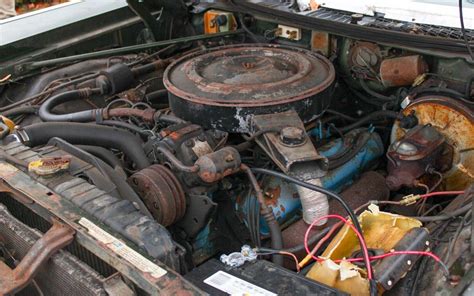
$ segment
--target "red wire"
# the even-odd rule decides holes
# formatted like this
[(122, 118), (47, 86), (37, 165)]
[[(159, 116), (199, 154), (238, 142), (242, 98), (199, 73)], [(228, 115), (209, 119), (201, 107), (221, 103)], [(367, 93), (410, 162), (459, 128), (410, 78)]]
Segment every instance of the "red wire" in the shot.
[[(424, 251), (392, 251), (387, 253), (379, 255), (375, 255), (370, 257), (371, 260), (376, 260), (381, 259), (392, 256), (399, 255), (419, 255), (428, 256), (432, 258), (436, 261), (438, 262), (442, 262), (440, 258), (433, 253)], [(336, 263), (343, 261), (354, 262), (359, 262), (363, 260), (363, 258), (358, 257), (360, 258), (352, 258), (335, 260)]]
[(277, 253), (280, 254), (290, 256), (292, 257), (296, 264), (296, 268), (298, 273), (300, 272), (300, 266), (299, 266), (297, 257), (292, 253), (283, 251), (281, 251)]
[(324, 243), (333, 235), (335, 231), (337, 231), (340, 226), (344, 224), (342, 221), (334, 225), (326, 235), (317, 243), (309, 255), (311, 255), (314, 259), (314, 256), (313, 256)]
[(466, 193), (463, 191), (441, 191), (439, 192), (433, 192), (421, 195), (421, 198), (426, 198), (434, 196), (447, 195), (458, 195)]
[[(367, 246), (364, 239), (362, 235), (348, 220), (343, 217), (339, 215), (331, 214), (333, 215), (326, 215), (314, 220), (308, 228), (305, 234), (304, 241), (305, 250), (309, 254), (312, 252), (309, 250), (308, 241), (309, 233), (316, 223), (324, 219), (334, 218), (338, 219), (342, 221), (352, 229), (356, 234), (362, 246), (363, 255), (367, 271), (367, 277), (370, 281), (373, 279), (372, 275), (372, 271), (370, 263), (370, 259)], [(314, 258), (318, 258), (313, 255), (312, 256)], [(320, 259), (315, 259), (318, 260)]]

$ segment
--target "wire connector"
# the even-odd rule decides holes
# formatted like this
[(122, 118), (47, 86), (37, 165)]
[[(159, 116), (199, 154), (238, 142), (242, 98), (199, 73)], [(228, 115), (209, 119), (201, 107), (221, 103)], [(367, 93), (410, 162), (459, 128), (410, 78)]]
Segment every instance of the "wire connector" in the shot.
[(401, 206), (402, 205), (408, 206), (414, 204), (423, 197), (420, 196), (422, 195), (418, 195), (410, 194), (411, 195), (404, 196), (400, 202)]

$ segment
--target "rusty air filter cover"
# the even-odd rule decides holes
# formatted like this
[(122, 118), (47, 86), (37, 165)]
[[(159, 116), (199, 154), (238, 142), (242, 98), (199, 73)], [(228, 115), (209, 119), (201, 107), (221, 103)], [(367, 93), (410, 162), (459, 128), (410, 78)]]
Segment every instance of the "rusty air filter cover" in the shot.
[(177, 60), (168, 67), (164, 74), (164, 83), (169, 93), (170, 107), (174, 114), (183, 119), (203, 126), (233, 132), (249, 132), (252, 115), (276, 113), (294, 109), (305, 122), (316, 119), (329, 105), (335, 78), (335, 71), (331, 62), (323, 56), (303, 49), (277, 45), (255, 45), (243, 44), (214, 48), (190, 54)]

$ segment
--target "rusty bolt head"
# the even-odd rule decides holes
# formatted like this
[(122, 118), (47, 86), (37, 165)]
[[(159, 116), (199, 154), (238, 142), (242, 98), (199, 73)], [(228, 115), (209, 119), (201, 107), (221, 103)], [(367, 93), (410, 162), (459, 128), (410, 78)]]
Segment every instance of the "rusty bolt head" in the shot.
[(304, 143), (306, 139), (306, 135), (304, 130), (298, 127), (286, 127), (281, 130), (280, 135), (280, 139), (282, 143), (291, 146), (295, 146), (299, 145), (304, 144)]
[(229, 163), (234, 161), (234, 159), (233, 155), (230, 154), (226, 156), (225, 159), (226, 162), (230, 162)]

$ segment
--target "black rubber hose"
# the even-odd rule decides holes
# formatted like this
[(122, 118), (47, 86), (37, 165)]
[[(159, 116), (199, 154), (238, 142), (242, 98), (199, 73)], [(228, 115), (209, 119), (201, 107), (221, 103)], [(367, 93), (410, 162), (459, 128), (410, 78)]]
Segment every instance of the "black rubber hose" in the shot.
[[(271, 247), (278, 250), (283, 248), (283, 239), (281, 230), (280, 226), (275, 217), (272, 209), (266, 204), (264, 196), (261, 188), (255, 176), (250, 168), (243, 164), (241, 166), (242, 170), (246, 173), (256, 193), (258, 200), (260, 204), (261, 214), (267, 223), (269, 229), (271, 240)], [(274, 263), (283, 266), (283, 257), (278, 255), (274, 255), (272, 259)], [(256, 230), (259, 231), (259, 229)]]
[(19, 101), (15, 102), (3, 107), (0, 107), (0, 112), (3, 112), (26, 103), (28, 103), (44, 95), (50, 94), (60, 89), (65, 88), (72, 85), (92, 79), (98, 76), (98, 72), (93, 74), (81, 77), (56, 86), (37, 94)]
[(161, 99), (168, 99), (168, 91), (165, 89), (162, 89), (146, 94), (146, 99), (151, 102)]
[(460, 216), (465, 214), (472, 208), (472, 204), (470, 203), (458, 209), (448, 213), (444, 213), (440, 215), (434, 216), (430, 216), (410, 217), (411, 218), (416, 219), (424, 223), (429, 222), (441, 221), (448, 220), (457, 216)]
[[(351, 219), (354, 226), (362, 236), (363, 232), (359, 222), (355, 213), (345, 201), (342, 197), (337, 194), (322, 187), (317, 186), (294, 178), (279, 172), (271, 170), (259, 168), (250, 168), (255, 173), (259, 173), (269, 175), (275, 177), (280, 178), (291, 183), (304, 187), (311, 190), (325, 194), (330, 197), (333, 198), (341, 204), (348, 214)], [(359, 240), (361, 250), (363, 250), (363, 242)], [(272, 247), (275, 249), (282, 249), (278, 248)], [(370, 262), (366, 262), (366, 264), (370, 264)]]
[(107, 126), (111, 126), (123, 128), (139, 134), (145, 137), (150, 135), (150, 133), (139, 127), (135, 125), (129, 123), (116, 120), (106, 120), (96, 123), (98, 124)]
[(329, 161), (328, 166), (328, 170), (332, 170), (337, 168), (343, 165), (354, 158), (365, 146), (370, 139), (372, 135), (368, 132), (365, 131), (358, 134), (354, 145), (345, 153), (339, 157), (335, 159), (330, 159), (328, 158)]
[(79, 148), (85, 151), (102, 160), (113, 168), (119, 167), (122, 168), (122, 164), (112, 151), (109, 150), (102, 147), (89, 145), (75, 145)]
[(97, 87), (96, 89), (81, 89), (64, 92), (56, 95), (46, 100), (41, 106), (38, 113), (39, 117), (44, 121), (51, 122), (87, 122), (95, 120), (97, 109), (88, 110), (65, 114), (54, 114), (52, 111), (55, 107), (59, 105), (70, 101), (82, 99), (101, 92)]
[(383, 95), (372, 90), (370, 88), (363, 79), (359, 79), (360, 84), (363, 90), (376, 99), (377, 99), (383, 102), (391, 102), (395, 100), (396, 98)]
[[(149, 211), (138, 195), (127, 182), (127, 176), (119, 174), (117, 171), (101, 159), (82, 149), (60, 138), (54, 137), (46, 145), (52, 145), (57, 147), (69, 154), (88, 163), (97, 168), (97, 172), (101, 176), (105, 178), (114, 185), (114, 189), (117, 193), (117, 197), (131, 201), (134, 205), (138, 207), (143, 214), (151, 218), (153, 218)], [(93, 170), (86, 173), (89, 174), (95, 171)], [(112, 192), (106, 190), (110, 193)]]
[(183, 123), (186, 121), (173, 115), (168, 114), (164, 114), (158, 111), (158, 112), (155, 113), (154, 118), (155, 122), (160, 122), (158, 121), (164, 122), (170, 124), (176, 124)]
[(121, 151), (132, 161), (133, 161), (138, 169), (142, 169), (150, 166), (150, 162), (147, 157), (142, 147), (142, 141), (136, 136), (126, 131), (120, 129), (92, 124), (74, 123), (65, 123), (39, 123), (24, 127), (18, 133), (23, 139), (26, 145), (31, 146), (35, 146), (42, 145), (48, 142), (51, 137), (59, 137), (72, 144), (100, 146), (106, 148), (113, 148)]
[(335, 110), (329, 109), (328, 108), (325, 112), (325, 113), (338, 116), (338, 117), (342, 117), (341, 118), (352, 122), (357, 121), (357, 118), (352, 117), (343, 113), (339, 112)]
[(399, 119), (401, 116), (398, 112), (386, 110), (380, 110), (372, 113), (347, 126), (345, 126), (338, 129), (342, 132), (345, 133), (355, 128), (359, 127), (376, 119), (382, 118)]
[(5, 111), (0, 115), (2, 115), (6, 117), (11, 117), (20, 115), (31, 114), (36, 114), (38, 111), (39, 107), (37, 106), (22, 106), (14, 108), (13, 108), (9, 110)]

